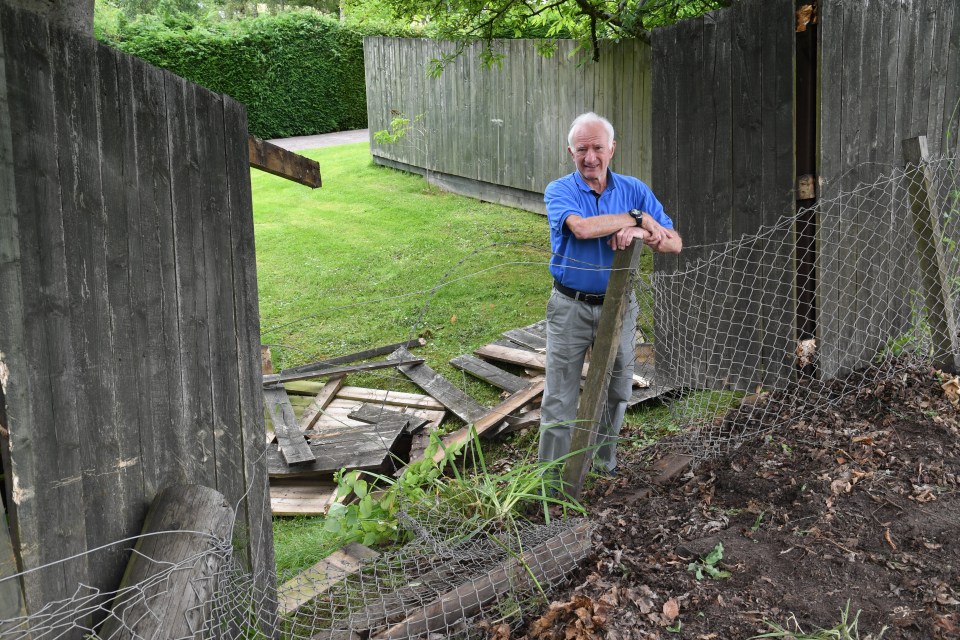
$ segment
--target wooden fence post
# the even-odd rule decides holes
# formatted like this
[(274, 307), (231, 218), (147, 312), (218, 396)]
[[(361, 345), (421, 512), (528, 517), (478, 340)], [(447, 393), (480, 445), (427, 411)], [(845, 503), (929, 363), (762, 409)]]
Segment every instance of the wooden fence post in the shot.
[(958, 329), (955, 315), (943, 246), (943, 232), (940, 221), (932, 172), (927, 164), (929, 160), (926, 136), (903, 140), (903, 152), (907, 173), (914, 234), (924, 293), (926, 317), (931, 330), (933, 366), (952, 373), (960, 372), (960, 341), (957, 334)]
[(563, 477), (566, 492), (575, 498), (579, 497), (586, 476), (592, 464), (598, 426), (601, 419), (607, 397), (612, 368), (614, 364), (623, 327), (623, 318), (630, 301), (631, 279), (638, 263), (643, 243), (635, 240), (628, 249), (616, 252), (593, 347), (586, 381), (580, 401), (571, 444), (571, 455), (565, 463)]
[(120, 640), (139, 638), (196, 638), (207, 624), (217, 586), (217, 579), (225, 558), (224, 550), (217, 547), (226, 540), (227, 545), (234, 520), (234, 511), (222, 494), (211, 488), (193, 484), (170, 486), (156, 496), (146, 517), (143, 530), (124, 574), (119, 592), (109, 616), (98, 631), (98, 637)]

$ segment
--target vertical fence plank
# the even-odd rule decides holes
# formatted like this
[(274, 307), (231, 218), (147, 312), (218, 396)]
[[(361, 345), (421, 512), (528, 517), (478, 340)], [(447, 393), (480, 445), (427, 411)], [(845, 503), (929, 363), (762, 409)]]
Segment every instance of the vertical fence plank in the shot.
[(249, 550), (248, 565), (253, 574), (254, 606), (265, 630), (273, 629), (276, 615), (276, 596), (272, 573), (274, 569), (274, 555), (268, 481), (264, 464), (265, 442), (263, 435), (263, 401), (261, 389), (260, 330), (255, 255), (255, 249), (249, 169), (246, 153), (247, 120), (244, 107), (230, 98), (224, 98), (226, 170), (230, 196), (229, 237), (231, 250), (229, 264), (232, 280), (239, 397), (240, 424), (239, 434), (242, 439), (246, 520), (238, 520), (234, 535), (235, 545)]

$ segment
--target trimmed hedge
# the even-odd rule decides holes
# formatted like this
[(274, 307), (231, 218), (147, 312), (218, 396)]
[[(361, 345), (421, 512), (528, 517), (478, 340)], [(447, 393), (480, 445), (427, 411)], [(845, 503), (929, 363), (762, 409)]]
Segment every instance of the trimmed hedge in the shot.
[(227, 94), (247, 106), (250, 133), (263, 138), (287, 137), (367, 127), (362, 37), (375, 34), (373, 30), (343, 25), (329, 17), (303, 12), (289, 12), (229, 22), (199, 23), (184, 16), (164, 19), (148, 17), (121, 26), (117, 32), (102, 37), (107, 43), (214, 91)]

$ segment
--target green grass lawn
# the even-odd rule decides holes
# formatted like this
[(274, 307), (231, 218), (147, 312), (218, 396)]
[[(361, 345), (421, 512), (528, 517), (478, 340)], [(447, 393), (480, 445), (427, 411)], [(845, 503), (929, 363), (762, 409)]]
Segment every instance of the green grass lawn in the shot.
[(277, 367), (287, 367), (421, 336), (428, 338), (428, 346), (417, 351), (431, 366), (453, 376), (448, 360), (496, 338), (503, 331), (543, 319), (551, 281), (547, 268), (549, 240), (546, 219), (540, 215), (445, 193), (427, 185), (422, 177), (374, 165), (365, 142), (304, 152), (320, 162), (324, 187), (313, 190), (262, 172), (253, 172), (252, 180), (262, 338), (272, 349)]

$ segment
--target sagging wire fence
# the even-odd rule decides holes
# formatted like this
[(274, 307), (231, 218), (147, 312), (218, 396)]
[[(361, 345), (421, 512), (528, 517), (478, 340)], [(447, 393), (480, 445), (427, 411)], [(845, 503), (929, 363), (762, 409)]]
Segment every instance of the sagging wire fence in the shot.
[[(702, 458), (718, 455), (746, 441), (808, 417), (817, 410), (899, 374), (918, 362), (936, 364), (956, 361), (960, 267), (960, 179), (955, 158), (942, 158), (917, 169), (897, 170), (869, 184), (822, 200), (813, 208), (754, 234), (714, 248), (701, 259), (673, 272), (637, 275), (633, 288), (641, 310), (638, 325), (640, 342), (654, 342), (656, 378), (650, 381), (665, 398), (678, 434), (651, 446), (668, 447)], [(159, 567), (149, 580), (107, 594), (79, 585), (74, 596), (21, 617), (9, 616), (0, 623), (1, 638), (314, 638), (345, 639), (506, 637), (529, 614), (539, 609), (590, 549), (591, 523), (578, 519), (535, 521), (518, 519), (507, 529), (488, 519), (465, 519), (454, 498), (406, 501), (398, 507), (404, 545), (385, 552), (349, 556), (322, 575), (306, 573), (275, 593), (256, 586), (277, 576), (251, 576), (225, 537), (211, 536), (180, 561)], [(160, 625), (172, 608), (183, 611), (177, 633)], [(803, 247), (815, 247), (815, 258), (807, 261)], [(88, 562), (95, 562), (98, 551), (89, 552)], [(56, 564), (37, 570), (58, 571)], [(0, 583), (16, 584), (16, 575)]]

